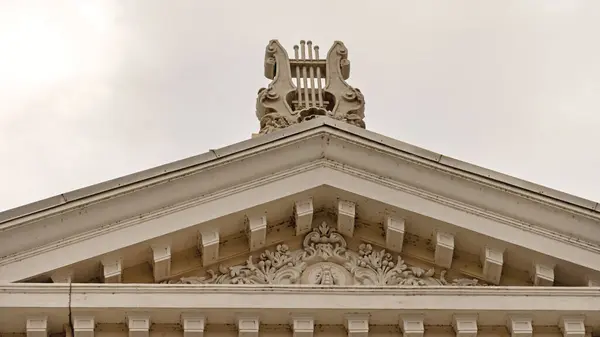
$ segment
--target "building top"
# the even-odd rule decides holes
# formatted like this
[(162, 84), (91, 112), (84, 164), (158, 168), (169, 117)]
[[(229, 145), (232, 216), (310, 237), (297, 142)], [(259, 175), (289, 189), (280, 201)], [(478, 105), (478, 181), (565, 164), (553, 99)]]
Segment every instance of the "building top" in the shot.
[(256, 115), (260, 122), (259, 137), (195, 156), (76, 190), (4, 211), (0, 213), (0, 230), (11, 226), (10, 222), (27, 216), (90, 198), (131, 185), (137, 184), (193, 167), (206, 164), (234, 154), (286, 138), (321, 129), (333, 131), (341, 131), (365, 141), (375, 142), (396, 150), (428, 160), (465, 173), (474, 175), (537, 195), (541, 198), (548, 198), (600, 214), (599, 203), (535, 184), (451, 158), (387, 137), (365, 130), (364, 116), (365, 100), (360, 90), (351, 86), (346, 82), (350, 74), (350, 64), (346, 47), (341, 41), (335, 41), (329, 50), (325, 59), (320, 59), (319, 48), (310, 41), (300, 41), (299, 45), (294, 45), (294, 57), (290, 59), (286, 51), (277, 40), (271, 40), (266, 48), (264, 66), (265, 77), (272, 80), (268, 87), (259, 90), (256, 106)]
[(264, 67), (265, 76), (272, 80), (268, 87), (259, 89), (256, 107), (256, 113), (260, 123), (260, 129), (259, 134), (266, 134), (273, 131), (322, 116), (328, 116), (334, 119), (346, 122), (365, 129), (364, 116), (365, 100), (360, 90), (349, 85), (346, 81), (350, 74), (350, 63), (348, 59), (348, 51), (342, 42), (336, 40), (329, 50), (325, 59), (320, 59), (319, 48), (310, 41), (301, 40), (299, 45), (294, 45), (294, 58), (290, 59), (286, 51), (277, 40), (271, 40), (266, 49)]
[(411, 145), (407, 143), (325, 117), (295, 125), (287, 129), (244, 141), (198, 155), (118, 178), (51, 197), (15, 208), (0, 212), (0, 231), (6, 226), (11, 227), (10, 221), (70, 204), (82, 202), (87, 199), (96, 197), (106, 193), (113, 192), (131, 185), (143, 183), (147, 180), (149, 185), (154, 179), (201, 165), (207, 164), (258, 147), (292, 137), (299, 137), (303, 134), (320, 130), (332, 132), (338, 131), (365, 141), (375, 142), (385, 147), (403, 152), (454, 169), (492, 181), (497, 182), (507, 187), (531, 193), (539, 198), (550, 198), (566, 205), (571, 205), (600, 215), (600, 203), (549, 188), (487, 169)]

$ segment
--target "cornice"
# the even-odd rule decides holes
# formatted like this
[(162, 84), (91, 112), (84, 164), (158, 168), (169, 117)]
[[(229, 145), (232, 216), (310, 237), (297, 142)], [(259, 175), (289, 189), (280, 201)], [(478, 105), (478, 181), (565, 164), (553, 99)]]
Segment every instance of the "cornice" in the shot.
[[(325, 158), (353, 167), (359, 167), (376, 175), (411, 184), (422, 189), (476, 206), (516, 220), (528, 225), (544, 228), (554, 233), (560, 233), (572, 241), (582, 240), (600, 247), (600, 213), (587, 208), (583, 208), (570, 203), (562, 202), (552, 197), (536, 194), (522, 188), (508, 185), (497, 180), (491, 173), (489, 178), (476, 173), (471, 173), (439, 163), (433, 158), (428, 158), (401, 150), (373, 143), (367, 144), (357, 136), (333, 130), (327, 134), (328, 144)], [(417, 166), (426, 169), (419, 173), (405, 174), (411, 171), (410, 166)], [(438, 183), (444, 184), (445, 190), (430, 181), (429, 177), (434, 177)], [(499, 198), (503, 199), (500, 203), (505, 207), (499, 207)], [(395, 162), (390, 161), (391, 158), (396, 158)], [(363, 148), (362, 155), (358, 148)], [(493, 197), (497, 201), (490, 201)], [(450, 180), (454, 181), (451, 185)]]
[(600, 298), (600, 287), (491, 287), (430, 286), (400, 287), (378, 286), (335, 286), (301, 285), (290, 286), (282, 285), (272, 285), (268, 286), (258, 285), (189, 285), (185, 284), (179, 285), (151, 284), (108, 285), (112, 287), (104, 287), (109, 284), (72, 284), (72, 293), (101, 294), (151, 294), (158, 293), (167, 294), (175, 292), (191, 294), (222, 293), (229, 294), (246, 294), (251, 293), (288, 294), (299, 295), (303, 294), (360, 295), (368, 295), (373, 294), (391, 296), (421, 296), (425, 295), (432, 296), (466, 295), (473, 296), (529, 296), (533, 297), (540, 296), (568, 296)]
[(51, 283), (0, 283), (0, 294), (43, 294), (69, 294), (71, 290), (72, 284), (58, 283), (57, 284)]
[[(303, 173), (312, 174), (319, 169), (328, 169), (353, 176), (367, 182), (406, 193), (425, 200), (484, 218), (500, 224), (504, 224), (522, 230), (565, 244), (563, 247), (571, 247), (582, 250), (558, 251), (557, 258), (562, 258), (576, 264), (581, 260), (582, 266), (596, 270), (600, 267), (589, 265), (590, 256), (584, 258), (583, 250), (593, 254), (600, 255), (600, 250), (597, 246), (578, 240), (573, 240), (566, 236), (500, 215), (432, 193), (388, 179), (380, 177), (368, 172), (323, 159), (264, 178), (259, 179), (225, 190), (190, 201), (159, 210), (146, 215), (117, 223), (112, 226), (107, 226), (79, 235), (64, 239), (59, 244), (50, 244), (2, 259), (0, 266), (15, 270), (26, 270), (20, 267), (28, 258), (35, 258), (54, 251), (53, 256), (70, 256), (74, 254), (58, 251), (71, 245), (86, 245), (86, 241), (116, 232), (156, 219), (188, 209), (236, 195), (243, 191), (249, 191), (267, 184), (278, 183), (283, 183), (283, 179), (294, 178)], [(43, 264), (46, 269), (32, 270), (28, 276), (18, 276), (9, 273), (7, 268), (1, 272), (7, 276), (12, 275), (14, 281), (49, 271), (63, 266), (64, 262), (60, 265), (49, 269), (47, 263)], [(317, 185), (324, 183), (336, 188), (343, 188), (332, 175), (323, 175), (328, 171), (323, 171), (316, 176), (323, 177), (323, 182), (317, 181)], [(129, 234), (118, 235), (130, 241), (120, 248), (148, 239)], [(105, 254), (114, 250), (99, 244), (106, 250), (97, 254)], [(554, 257), (554, 251), (545, 249), (543, 253)], [(143, 229), (145, 234), (153, 233), (150, 228)], [(533, 243), (527, 240), (520, 244), (527, 248), (527, 242)], [(299, 193), (298, 187), (294, 187), (293, 193)], [(93, 256), (81, 256), (81, 259), (93, 258)], [(307, 189), (315, 186), (302, 184)], [(377, 201), (387, 203), (391, 202), (382, 199)], [(287, 189), (290, 194), (289, 185), (283, 184)], [(157, 233), (152, 235), (160, 236), (165, 233)], [(372, 199), (377, 200), (375, 195), (370, 195)], [(184, 226), (193, 226), (196, 224), (190, 223)], [(77, 262), (72, 260), (65, 265)], [(479, 231), (474, 226), (471, 230)], [(573, 256), (579, 256), (574, 261)], [(107, 236), (106, 240), (113, 241)], [(355, 193), (361, 193), (358, 189)]]
[(446, 156), (385, 136), (348, 125), (329, 123), (323, 124), (333, 126), (328, 133), (348, 140), (353, 139), (355, 143), (363, 146), (367, 143), (387, 153), (393, 153), (426, 165), (432, 164), (444, 171), (455, 172), (460, 176), (466, 175), (471, 176), (479, 181), (492, 182), (505, 189), (523, 193), (535, 199), (540, 198), (554, 201), (560, 204), (570, 205), (575, 208), (588, 210), (600, 215), (600, 202), (589, 200), (530, 182)]
[(378, 176), (366, 171), (328, 161), (324, 166), (382, 185), (401, 191), (463, 211), (516, 228), (555, 240), (559, 240), (565, 242), (582, 249), (595, 253), (600, 254), (600, 246), (582, 239), (573, 239), (573, 237), (566, 235), (538, 226), (506, 216), (462, 202), (458, 201), (405, 184)]
[(562, 318), (577, 315), (584, 318), (587, 326), (596, 327), (600, 325), (600, 288), (582, 287), (396, 287), (343, 286), (233, 285), (103, 284), (70, 284), (71, 291), (66, 294), (64, 285), (50, 284), (0, 284), (0, 333), (25, 333), (26, 316), (42, 315), (48, 317), (48, 329), (52, 332), (61, 332), (64, 324), (68, 324), (71, 315), (93, 316), (97, 324), (122, 324), (131, 314), (142, 313), (156, 324), (178, 324), (183, 314), (191, 312), (199, 313), (212, 324), (233, 324), (241, 313), (254, 313), (260, 320), (261, 325), (288, 325), (292, 315), (310, 312), (314, 319), (333, 325), (342, 325), (348, 314), (362, 314), (373, 319), (369, 325), (397, 325), (399, 317), (408, 314), (421, 313), (429, 325), (450, 326), (455, 315), (477, 313), (479, 327), (492, 327), (503, 326), (510, 315), (518, 314), (532, 316), (534, 326), (558, 326)]
[[(168, 208), (175, 204), (212, 194), (254, 180), (258, 177), (267, 177), (297, 166), (307, 165), (322, 157), (322, 146), (324, 142), (322, 134), (312, 130), (317, 133), (289, 137), (281, 141), (275, 141), (244, 151), (234, 148), (229, 149), (230, 155), (224, 150), (220, 151), (219, 160), (167, 174), (150, 181), (146, 181), (105, 192), (48, 210), (9, 221), (0, 225), (0, 256), (7, 256), (28, 249), (34, 249), (47, 243), (58, 242), (64, 238), (84, 233), (92, 229), (108, 226), (158, 209)], [(112, 212), (109, 216), (102, 210), (109, 206), (116, 208), (126, 202), (128, 207)], [(152, 207), (148, 207), (148, 195), (163, 195), (157, 204), (155, 197)], [(293, 148), (301, 148), (291, 156), (281, 156), (282, 152), (293, 151)], [(229, 172), (218, 179), (214, 177), (221, 172)], [(17, 234), (24, 235), (23, 240), (14, 240)], [(197, 188), (185, 190), (185, 196), (183, 189), (192, 185)], [(173, 190), (174, 184), (178, 184), (182, 189)], [(247, 169), (249, 161), (253, 163), (252, 169)], [(38, 231), (38, 235), (31, 235), (33, 231)]]
[[(330, 180), (331, 186), (353, 193), (360, 194), (367, 198), (407, 210), (450, 223), (462, 228), (518, 246), (597, 271), (600, 271), (600, 266), (598, 256), (600, 249), (596, 244), (591, 243), (552, 231), (536, 225), (516, 220), (509, 217), (493, 213), (489, 211), (433, 193), (416, 188), (357, 169), (342, 165), (338, 165), (335, 170), (360, 178), (351, 184), (344, 184), (347, 179), (341, 178), (336, 181)], [(441, 205), (457, 211), (461, 213), (475, 215), (477, 219), (490, 221), (487, 226), (482, 226), (479, 222), (475, 223), (456, 213), (452, 215), (447, 210), (443, 211), (434, 205)], [(428, 202), (428, 204), (423, 204), (415, 209), (416, 199), (410, 200), (411, 205), (407, 203), (410, 199), (404, 198), (402, 202), (397, 201), (402, 196), (390, 194), (384, 188), (392, 189)], [(511, 227), (518, 230), (509, 235), (506, 230)], [(503, 228), (495, 224), (501, 224), (511, 226)], [(360, 183), (361, 181), (368, 182), (369, 186)], [(526, 238), (526, 234), (535, 236)]]
[[(326, 121), (307, 125), (291, 133), (277, 132), (262, 137), (264, 141), (244, 145), (240, 143), (220, 150), (215, 158), (191, 167), (179, 163), (180, 168), (162, 175), (107, 191), (63, 205), (54, 209), (12, 220), (0, 225), (0, 234), (8, 244), (21, 236), (38, 239), (28, 239), (32, 248), (20, 250), (0, 259), (0, 269), (8, 265), (122, 230), (201, 205), (319, 168), (329, 168), (436, 203), (518, 229), (595, 254), (600, 254), (600, 235), (596, 228), (600, 229), (600, 217), (597, 213), (543, 196), (531, 197), (528, 192), (516, 187), (506, 187), (496, 180), (492, 180), (439, 163), (441, 156), (405, 144), (392, 147), (391, 140), (372, 138), (376, 134), (354, 130), (348, 125), (342, 127)], [(242, 177), (231, 174), (223, 177), (219, 184), (226, 187), (211, 191), (194, 190), (195, 196), (182, 202), (166, 203), (152, 211), (139, 212), (112, 222), (97, 223), (92, 229), (77, 229), (78, 220), (72, 216), (63, 224), (62, 218), (56, 217), (51, 220), (60, 223), (51, 233), (61, 240), (39, 242), (52, 227), (45, 220), (60, 212), (61, 217), (70, 210), (74, 212), (107, 200), (121, 200), (118, 196), (133, 195), (145, 196), (143, 189), (153, 186), (173, 186), (167, 184), (183, 177), (193, 177), (194, 184), (210, 179), (210, 169), (221, 168), (230, 172), (261, 172), (254, 177), (250, 175)], [(508, 210), (521, 200), (532, 200), (553, 209), (533, 208), (526, 212), (528, 217), (544, 219), (562, 224), (570, 233), (540, 221), (536, 223), (525, 221), (516, 214), (501, 214), (488, 205), (478, 205), (476, 201), (466, 202), (436, 191), (431, 191), (431, 186), (411, 186), (405, 180), (426, 181), (428, 177), (453, 180), (457, 191), (475, 186), (497, 190)], [(398, 162), (405, 167), (418, 165), (431, 171), (410, 177), (402, 176), (405, 172), (401, 169), (393, 171)], [(384, 163), (385, 169), (392, 173), (390, 177), (377, 173), (378, 163)], [(563, 225), (562, 220), (572, 214), (583, 218), (568, 219)], [(310, 185), (327, 185), (327, 180), (314, 182)], [(134, 203), (141, 204), (146, 201), (134, 199)], [(105, 216), (96, 214), (95, 222)], [(190, 223), (187, 227), (201, 223), (201, 219), (194, 224)], [(66, 231), (73, 232), (75, 227), (79, 232), (75, 234)], [(277, 159), (274, 165), (269, 159)], [(530, 209), (521, 207), (520, 212)], [(554, 209), (563, 211), (554, 214)], [(84, 211), (79, 216), (89, 214)], [(440, 172), (432, 176), (431, 172)]]
[(570, 237), (541, 227), (532, 225), (527, 223), (461, 202), (430, 192), (375, 175), (369, 172), (344, 165), (328, 160), (323, 159), (263, 178), (239, 185), (178, 204), (173, 205), (162, 209), (137, 216), (133, 218), (67, 238), (56, 243), (52, 243), (18, 253), (0, 260), (0, 267), (20, 260), (39, 255), (67, 246), (82, 242), (133, 226), (143, 223), (147, 221), (171, 214), (215, 200), (289, 177), (304, 172), (310, 171), (319, 168), (329, 168), (397, 190), (401, 191), (488, 219), (555, 240), (566, 242), (573, 246), (595, 253), (600, 254), (600, 247), (583, 240), (574, 240)]
[(265, 285), (243, 284), (228, 285), (194, 284), (114, 284), (74, 283), (70, 284), (22, 283), (0, 284), (0, 293), (9, 294), (116, 294), (169, 294), (173, 293), (182, 294), (254, 294), (258, 293), (299, 295), (304, 294), (337, 295), (363, 295), (367, 296), (373, 294), (389, 296), (451, 296), (460, 295), (493, 297), (512, 296), (564, 296), (600, 298), (600, 287), (561, 287), (501, 286), (368, 286), (283, 285)]
[(245, 191), (292, 176), (326, 166), (326, 160), (319, 160), (301, 166), (262, 178), (234, 186), (230, 188), (189, 200), (182, 203), (176, 204), (151, 212), (134, 217), (129, 219), (105, 226), (80, 234), (66, 238), (56, 243), (52, 243), (14, 254), (5, 258), (0, 260), (0, 266), (6, 265), (27, 258), (39, 255), (67, 246), (82, 242), (146, 222), (150, 220), (172, 214), (216, 200)]
[(226, 288), (194, 286), (190, 287), (162, 288), (158, 285), (138, 287), (134, 286), (105, 288), (101, 287), (80, 287), (74, 284), (71, 296), (73, 308), (90, 308), (106, 306), (118, 308), (135, 308), (141, 310), (181, 308), (243, 310), (285, 310), (296, 309), (321, 311), (326, 310), (353, 311), (358, 310), (446, 310), (490, 310), (495, 311), (514, 310), (527, 311), (531, 310), (577, 312), (600, 312), (600, 288), (570, 288), (548, 287), (541, 288), (507, 287), (381, 287), (307, 287), (281, 286), (277, 287), (259, 286), (249, 286), (237, 287), (233, 285)]
[(191, 284), (95, 284), (79, 283), (67, 284), (23, 283), (0, 284), (0, 294), (24, 294), (33, 296), (37, 294), (73, 295), (77, 294), (102, 295), (142, 295), (165, 294), (187, 294), (191, 295), (210, 294), (231, 294), (239, 295), (259, 293), (277, 295), (283, 294), (300, 295), (304, 294), (321, 295), (356, 295), (367, 296), (372, 295), (395, 296), (464, 296), (487, 297), (524, 296), (535, 298), (540, 296), (573, 297), (582, 297), (600, 300), (600, 287), (538, 287), (524, 286), (520, 287), (494, 286), (385, 286), (333, 286), (311, 285), (264, 285), (242, 284), (229, 285)]
[[(141, 172), (77, 190), (47, 199), (61, 199), (53, 206), (34, 208), (35, 203), (27, 205), (11, 210), (0, 212), (0, 233), (15, 227), (42, 220), (48, 217), (74, 210), (83, 206), (96, 203), (156, 185), (169, 182), (179, 178), (192, 175), (202, 171), (232, 162), (239, 161), (269, 149), (273, 150), (289, 145), (293, 145), (298, 142), (304, 142), (314, 137), (320, 137), (324, 130), (306, 130), (309, 132), (289, 135), (284, 134), (278, 135), (267, 135), (259, 142), (252, 140), (245, 141), (216, 150), (211, 150), (203, 154)], [(15, 215), (16, 210), (27, 207), (31, 209)], [(106, 184), (115, 185), (111, 188), (104, 187)], [(158, 171), (154, 174), (145, 173), (148, 171)]]
[[(528, 182), (524, 181), (466, 163), (438, 154), (427, 153), (427, 154), (409, 152), (375, 141), (367, 144), (362, 137), (337, 130), (332, 130), (326, 133), (326, 137), (334, 137), (370, 151), (374, 151), (399, 158), (407, 162), (423, 167), (433, 169), (439, 172), (465, 179), (496, 190), (512, 194), (519, 197), (534, 200), (539, 203), (587, 217), (591, 219), (600, 221), (600, 214), (599, 203), (590, 201), (573, 196), (574, 198), (582, 200), (586, 206), (570, 201), (566, 201), (559, 198), (544, 194), (543, 192), (534, 192), (530, 189), (510, 184), (498, 178), (497, 176), (502, 176), (522, 182), (538, 188), (538, 190), (543, 190), (547, 188)], [(478, 172), (473, 169), (466, 171), (465, 166), (476, 168)], [(447, 161), (461, 165), (450, 165)], [(567, 195), (566, 193), (555, 191), (558, 193)]]
[(316, 134), (336, 134), (347, 139), (353, 138), (358, 139), (357, 144), (365, 145), (369, 141), (371, 146), (379, 145), (380, 150), (384, 148), (397, 154), (402, 153), (404, 157), (422, 165), (433, 165), (437, 168), (484, 184), (558, 207), (570, 211), (592, 216), (596, 219), (600, 219), (600, 203), (574, 196), (480, 167), (448, 157), (372, 132), (327, 118), (319, 118), (259, 137), (237, 143), (232, 145), (168, 164), (56, 196), (6, 211), (0, 212), (0, 231), (4, 230), (23, 223), (34, 221), (90, 203), (99, 201), (163, 182), (204, 169), (216, 162), (220, 162), (235, 155), (246, 155), (250, 152), (258, 152), (270, 147)]

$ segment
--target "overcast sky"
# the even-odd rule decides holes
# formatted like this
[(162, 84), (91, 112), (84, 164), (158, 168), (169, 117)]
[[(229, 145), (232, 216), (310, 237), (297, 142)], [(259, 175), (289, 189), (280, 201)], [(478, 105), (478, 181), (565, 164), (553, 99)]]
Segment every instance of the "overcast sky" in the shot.
[(0, 210), (9, 208), (245, 140), (259, 128), (254, 109), (257, 90), (269, 82), (263, 76), (264, 49), (269, 40), (277, 37), (288, 50), (301, 39), (310, 39), (327, 51), (334, 40), (342, 40), (347, 46), (352, 67), (350, 84), (361, 89), (365, 96), (367, 129), (455, 158), (590, 199), (600, 201), (600, 1), (553, 0), (451, 1), (369, 1), (335, 0), (272, 1), (122, 0), (51, 1), (1, 0), (0, 11)]

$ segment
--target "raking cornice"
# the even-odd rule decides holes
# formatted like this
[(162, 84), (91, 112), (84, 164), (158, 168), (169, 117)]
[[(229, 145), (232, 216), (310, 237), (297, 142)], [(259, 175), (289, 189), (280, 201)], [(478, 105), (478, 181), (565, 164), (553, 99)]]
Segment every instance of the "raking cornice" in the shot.
[[(88, 239), (162, 216), (197, 202), (203, 203), (265, 184), (304, 172), (312, 166), (334, 169), (358, 178), (375, 182), (376, 186), (384, 186), (481, 216), (494, 222), (501, 222), (545, 238), (596, 254), (600, 240), (600, 213), (594, 210), (595, 204), (575, 197), (559, 200), (559, 192), (548, 190), (543, 195), (532, 191), (537, 186), (512, 178), (512, 186), (502, 180), (502, 175), (472, 167), (472, 171), (466, 170), (467, 164), (450, 160), (440, 155), (343, 123), (323, 117), (183, 161), (140, 173), (138, 177), (130, 176), (89, 188), (87, 193), (80, 191), (73, 192), (73, 201), (60, 204), (45, 210), (11, 218), (0, 225), (0, 268), (44, 252), (54, 251), (74, 243), (82, 238)], [(150, 236), (136, 232), (141, 241), (168, 234), (168, 228), (176, 230), (208, 221), (200, 214), (175, 225), (171, 223)], [(311, 188), (329, 184), (324, 175), (312, 175)], [(476, 227), (471, 228), (485, 235), (505, 237), (507, 233), (497, 233), (493, 226), (488, 225), (490, 233), (485, 234)], [(599, 270), (588, 255), (581, 260), (584, 265)], [(114, 249), (133, 243), (120, 236)], [(282, 187), (273, 198), (288, 195), (287, 189)], [(379, 201), (402, 208), (392, 199)], [(575, 262), (568, 252), (564, 260)], [(33, 276), (24, 274), (14, 280)], [(43, 265), (36, 262), (36, 270)]]
[(189, 174), (191, 170), (203, 169), (208, 164), (218, 161), (223, 162), (242, 152), (259, 148), (272, 142), (287, 141), (302, 138), (304, 133), (312, 133), (325, 130), (340, 131), (342, 135), (353, 136), (359, 139), (373, 142), (385, 148), (423, 159), (427, 162), (440, 164), (440, 166), (461, 173), (471, 175), (474, 179), (496, 183), (508, 191), (540, 201), (552, 202), (572, 211), (578, 211), (600, 218), (600, 203), (582, 198), (483, 168), (399, 141), (385, 136), (325, 117), (321, 117), (292, 127), (218, 149), (211, 150), (202, 154), (125, 176), (65, 193), (15, 208), (0, 212), (0, 230), (5, 230), (17, 225), (38, 220), (40, 218), (61, 212), (126, 191), (172, 179), (180, 175)]

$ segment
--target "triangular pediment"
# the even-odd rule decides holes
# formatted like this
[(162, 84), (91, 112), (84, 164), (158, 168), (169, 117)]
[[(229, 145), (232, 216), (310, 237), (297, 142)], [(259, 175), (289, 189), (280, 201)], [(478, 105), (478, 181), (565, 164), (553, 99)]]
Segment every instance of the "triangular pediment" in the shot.
[(365, 130), (365, 100), (360, 90), (348, 84), (349, 70), (348, 51), (342, 42), (336, 40), (324, 59), (319, 57), (319, 48), (310, 41), (300, 41), (293, 60), (275, 39), (265, 49), (265, 76), (272, 81), (257, 93), (256, 113), (261, 129), (252, 139), (169, 164), (85, 188), (0, 213), (0, 335), (36, 337), (157, 336), (210, 337), (214, 335), (246, 337), (275, 336), (313, 337), (322, 335), (360, 337), (376, 335), (418, 337), (435, 335), (528, 337), (541, 335), (580, 337), (593, 335), (600, 321), (600, 204), (465, 163)]
[[(580, 285), (599, 277), (600, 269), (600, 217), (595, 204), (549, 190), (537, 194), (532, 191), (536, 186), (477, 168), (347, 125), (340, 126), (325, 117), (180, 162), (63, 195), (63, 200), (40, 203), (3, 213), (0, 238), (0, 279), (9, 282), (50, 279), (82, 282), (116, 280), (122, 282), (158, 282), (192, 276), (204, 276), (207, 268), (213, 269), (218, 277), (226, 275), (216, 268), (220, 263), (227, 268), (246, 263), (249, 254), (256, 259), (266, 247), (274, 255), (278, 244), (287, 244), (294, 253), (307, 247), (292, 245), (301, 237), (297, 231), (299, 216), (310, 216), (312, 228), (319, 229), (318, 214), (327, 214), (326, 225), (339, 231), (348, 244), (346, 262), (340, 261), (334, 267), (352, 273), (345, 264), (358, 262), (360, 244), (371, 244), (374, 256), (384, 249), (395, 254), (392, 263), (398, 269), (397, 254), (408, 263), (401, 275), (416, 273), (410, 267), (435, 270), (433, 275), (423, 272), (429, 282), (453, 283), (455, 278), (477, 279), (484, 283), (514, 285), (530, 283)], [(309, 204), (309, 211), (300, 215), (299, 206)], [(264, 223), (249, 224), (249, 219), (264, 218)], [(441, 276), (441, 270), (449, 270), (448, 275)]]

